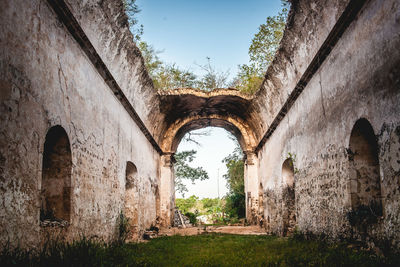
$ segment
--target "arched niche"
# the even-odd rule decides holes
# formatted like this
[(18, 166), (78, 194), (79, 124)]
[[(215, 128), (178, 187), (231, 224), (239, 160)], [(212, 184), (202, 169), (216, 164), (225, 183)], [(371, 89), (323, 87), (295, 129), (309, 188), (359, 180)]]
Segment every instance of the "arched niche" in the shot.
[(43, 153), (42, 170), (42, 178), (40, 200), (41, 200), (40, 215), (40, 220), (43, 221), (47, 220), (54, 221), (70, 221), (71, 211), (71, 182), (72, 160), (70, 144), (68, 136), (65, 130), (60, 126), (54, 126), (48, 130), (45, 140)]
[(292, 159), (291, 160), (290, 158), (285, 160), (282, 166), (282, 181), (285, 187), (286, 186), (293, 187), (294, 185), (294, 165)]
[(138, 184), (137, 177), (137, 169), (134, 163), (128, 161), (126, 165), (125, 176), (125, 186), (124, 205), (123, 212), (128, 220), (130, 227), (130, 232), (132, 235), (136, 233), (136, 231), (138, 224), (138, 207), (137, 182)]
[(351, 205), (353, 210), (364, 209), (371, 212), (374, 217), (382, 216), (382, 205), (381, 194), (380, 175), (378, 153), (378, 146), (375, 134), (371, 125), (366, 119), (359, 119), (352, 128), (349, 144), (349, 166)]
[(294, 164), (292, 159), (288, 158), (283, 162), (282, 167), (282, 184), (283, 188), (282, 195), (282, 215), (283, 221), (282, 232), (284, 236), (286, 236), (294, 232), (295, 227), (296, 223), (296, 215), (295, 192), (295, 179)]

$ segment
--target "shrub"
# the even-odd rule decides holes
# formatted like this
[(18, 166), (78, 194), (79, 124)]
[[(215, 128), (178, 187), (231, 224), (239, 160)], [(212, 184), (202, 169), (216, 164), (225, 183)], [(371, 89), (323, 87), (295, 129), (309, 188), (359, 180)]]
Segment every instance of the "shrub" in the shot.
[(117, 243), (121, 244), (125, 243), (125, 242), (129, 235), (130, 231), (130, 226), (129, 219), (125, 216), (123, 212), (121, 211), (119, 216), (118, 227), (118, 234)]
[(197, 218), (196, 220), (197, 215), (194, 213), (190, 212), (186, 212), (185, 215), (185, 216), (189, 218), (189, 220), (192, 225), (196, 225), (197, 223)]

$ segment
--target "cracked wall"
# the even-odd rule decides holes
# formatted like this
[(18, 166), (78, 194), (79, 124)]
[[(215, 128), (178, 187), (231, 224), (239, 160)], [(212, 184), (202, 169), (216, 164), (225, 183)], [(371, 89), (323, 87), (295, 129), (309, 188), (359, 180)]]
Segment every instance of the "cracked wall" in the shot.
[[(119, 214), (124, 204), (126, 163), (131, 160), (137, 167), (137, 191), (135, 197), (138, 202), (138, 219), (136, 227), (141, 231), (156, 222), (156, 191), (159, 174), (158, 163), (160, 156), (113, 92), (77, 42), (60, 21), (46, 0), (27, 1), (6, 1), (1, 3), (0, 72), (1, 101), (0, 110), (0, 237), (2, 245), (8, 240), (13, 244), (20, 244), (24, 246), (36, 246), (45, 235), (49, 227), (40, 226), (39, 219), (42, 170), (45, 137), (51, 126), (60, 125), (65, 129), (69, 139), (72, 158), (70, 223), (66, 228), (53, 231), (53, 235), (61, 233), (66, 239), (78, 238), (82, 234), (110, 240), (116, 237)], [(111, 20), (121, 21), (118, 17), (109, 18), (104, 8), (122, 8), (117, 1), (102, 1), (102, 9), (96, 1), (76, 2), (71, 1), (76, 16), (83, 20), (95, 14), (103, 14), (95, 19), (82, 21), (92, 41), (98, 45), (99, 51), (115, 61), (107, 63), (117, 77), (118, 82), (129, 96), (139, 113), (146, 119), (149, 111), (145, 106), (139, 106), (141, 98), (151, 101), (149, 85), (140, 76), (144, 69), (140, 55), (127, 51), (134, 45), (132, 41), (128, 47), (120, 43), (130, 36), (114, 34)], [(94, 35), (101, 25), (104, 32)], [(118, 65), (118, 61), (126, 61), (123, 65)], [(129, 33), (125, 24), (125, 34)]]
[[(211, 125), (225, 128), (237, 137), (246, 155), (245, 174), (247, 217), (251, 223), (261, 223), (269, 233), (289, 234), (297, 227), (300, 231), (326, 235), (332, 238), (351, 237), (378, 244), (388, 241), (399, 249), (400, 231), (400, 149), (400, 35), (400, 8), (397, 0), (380, 0), (362, 1), (335, 0), (293, 1), (284, 37), (275, 59), (267, 71), (263, 85), (254, 96), (247, 96), (231, 89), (221, 89), (206, 93), (188, 88), (165, 92), (155, 92), (139, 51), (133, 42), (122, 7), (122, 1), (17, 0), (3, 2), (0, 11), (1, 24), (0, 41), (0, 241), (35, 247), (48, 233), (72, 239), (83, 233), (108, 240), (116, 238), (119, 215), (129, 203), (126, 213), (132, 219), (135, 235), (140, 236), (144, 229), (155, 223), (168, 225), (173, 209), (174, 194), (173, 153), (185, 132)], [(382, 214), (373, 225), (360, 230), (349, 222), (349, 215), (354, 209), (350, 196), (358, 190), (351, 187), (350, 137), (353, 127), (361, 117), (369, 121), (377, 140)], [(50, 128), (57, 125), (64, 129), (69, 139), (72, 160), (71, 175), (70, 216), (68, 225), (45, 227), (40, 224), (40, 214), (45, 138)], [(282, 166), (288, 158), (293, 162), (294, 182), (285, 179)], [(135, 176), (127, 172), (128, 161), (136, 167)]]
[[(331, 238), (350, 237), (379, 245), (386, 243), (399, 248), (399, 183), (400, 179), (398, 170), (399, 154), (398, 137), (397, 133), (400, 123), (400, 59), (399, 46), (400, 10), (398, 1), (369, 1), (365, 3), (326, 58), (306, 85), (304, 89), (259, 151), (260, 165), (259, 175), (264, 188), (264, 211), (268, 230), (275, 233), (283, 233), (284, 203), (285, 186), (282, 180), (282, 163), (291, 156), (295, 156), (295, 190), (296, 226), (300, 231), (326, 235)], [(365, 118), (372, 126), (378, 145), (379, 172), (383, 210), (383, 215), (376, 217), (377, 223), (367, 227), (366, 231), (360, 235), (360, 230), (350, 225), (349, 216), (352, 211), (350, 181), (351, 181), (349, 156), (350, 138), (353, 127), (359, 118)], [(309, 13), (310, 18), (324, 21), (326, 25), (312, 32), (303, 33), (314, 37), (303, 37), (311, 40), (303, 43), (311, 46), (309, 50), (304, 56), (300, 41), (297, 49), (292, 52), (292, 56), (303, 55), (305, 60), (278, 65), (278, 69), (292, 69), (291, 64), (302, 66), (313, 54), (314, 41), (327, 35), (317, 33), (333, 22), (339, 11), (329, 14), (324, 11), (319, 18)], [(262, 94), (273, 94), (267, 100), (276, 104), (264, 106), (273, 107), (278, 103), (283, 103), (279, 95), (273, 95), (277, 87), (270, 89), (274, 79), (279, 79), (282, 93), (292, 91), (298, 76), (278, 75), (274, 65), (268, 71)], [(300, 6), (311, 5), (306, 11), (313, 13), (313, 2), (299, 1)], [(292, 20), (302, 21), (299, 13), (294, 13)], [(276, 77), (269, 81), (268, 72)], [(302, 38), (303, 30), (297, 33)], [(265, 116), (269, 111), (260, 112)], [(328, 3), (327, 10), (331, 9)], [(271, 117), (266, 121), (272, 121)]]

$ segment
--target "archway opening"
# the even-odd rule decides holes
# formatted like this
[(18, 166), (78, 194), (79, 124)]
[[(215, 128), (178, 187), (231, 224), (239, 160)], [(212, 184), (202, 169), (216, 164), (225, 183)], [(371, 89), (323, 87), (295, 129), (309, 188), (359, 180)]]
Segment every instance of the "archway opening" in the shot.
[(71, 207), (71, 182), (72, 160), (69, 138), (65, 130), (60, 126), (55, 126), (50, 128), (46, 136), (44, 146), (42, 168), (41, 200), (40, 217), (40, 221), (50, 220), (51, 221), (70, 221)]
[[(176, 198), (175, 203), (181, 212), (189, 218), (192, 223), (203, 224), (210, 224), (228, 221), (234, 217), (235, 219), (244, 218), (245, 214), (244, 172), (243, 153), (237, 140), (233, 135), (228, 133), (225, 129), (218, 127), (207, 127), (202, 129), (189, 131), (182, 137), (182, 142), (178, 142), (177, 149), (175, 167), (175, 192)], [(188, 151), (194, 151), (193, 158), (185, 163), (198, 171), (205, 171), (209, 179), (198, 179), (192, 184), (190, 174), (196, 172), (188, 170), (187, 166), (182, 167), (182, 154)], [(174, 225), (181, 225), (179, 214), (175, 215)], [(182, 186), (188, 191), (183, 193)]]
[(294, 164), (292, 159), (288, 158), (284, 162), (282, 166), (282, 181), (283, 185), (282, 198), (283, 199), (282, 204), (283, 207), (282, 212), (283, 223), (282, 230), (283, 235), (286, 236), (294, 232), (296, 223), (296, 216), (295, 193), (295, 179)]
[(125, 188), (124, 207), (123, 212), (127, 219), (130, 227), (129, 232), (131, 236), (135, 235), (137, 233), (138, 221), (138, 207), (137, 176), (137, 170), (136, 166), (132, 162), (128, 161), (126, 165), (125, 178)]
[(352, 209), (360, 215), (364, 214), (362, 219), (364, 223), (370, 224), (376, 222), (376, 218), (383, 215), (382, 207), (378, 152), (378, 146), (375, 134), (371, 125), (366, 119), (359, 119), (355, 124), (351, 133), (349, 145), (349, 166), (351, 203)]

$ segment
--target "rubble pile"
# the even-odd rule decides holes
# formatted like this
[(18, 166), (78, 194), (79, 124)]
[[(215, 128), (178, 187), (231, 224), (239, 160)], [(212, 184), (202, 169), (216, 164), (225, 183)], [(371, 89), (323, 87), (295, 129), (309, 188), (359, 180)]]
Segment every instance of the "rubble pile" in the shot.
[[(174, 218), (173, 225), (175, 227), (190, 227), (192, 226), (188, 217), (187, 217), (180, 212), (179, 209), (175, 208)], [(182, 223), (183, 220), (183, 225)]]
[(40, 224), (41, 227), (66, 227), (70, 224), (69, 223), (68, 221), (60, 220), (46, 220), (48, 219), (41, 221)]

